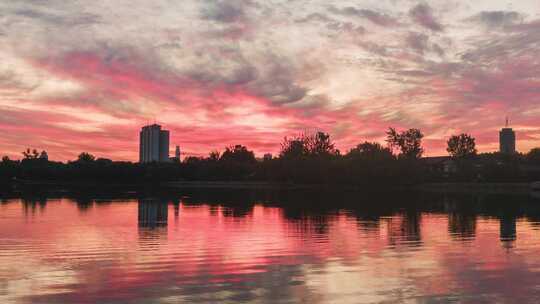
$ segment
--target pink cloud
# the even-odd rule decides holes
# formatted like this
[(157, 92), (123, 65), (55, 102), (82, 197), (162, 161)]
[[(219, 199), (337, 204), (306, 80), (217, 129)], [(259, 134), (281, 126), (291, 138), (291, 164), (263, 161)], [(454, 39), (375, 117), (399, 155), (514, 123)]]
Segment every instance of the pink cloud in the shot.
[[(40, 107), (33, 110), (1, 110), (2, 116), (11, 117), (17, 122), (0, 121), (9, 134), (0, 140), (5, 154), (15, 157), (28, 146), (47, 150), (53, 159), (64, 160), (72, 159), (83, 150), (104, 157), (126, 160), (137, 160), (139, 127), (155, 118), (172, 131), (171, 145), (179, 144), (183, 150), (196, 155), (206, 155), (209, 151), (240, 143), (246, 145), (260, 155), (269, 152), (277, 154), (283, 136), (292, 136), (307, 131), (322, 130), (331, 133), (342, 153), (364, 140), (383, 141), (386, 129), (391, 126), (401, 128), (420, 127), (428, 137), (432, 134), (446, 134), (438, 139), (430, 138), (425, 141), (427, 155), (445, 154), (445, 143), (448, 130), (471, 133), (476, 136), (480, 149), (491, 150), (496, 149), (498, 130), (507, 114), (524, 126), (538, 126), (537, 118), (519, 113), (531, 107), (529, 101), (539, 99), (538, 82), (528, 75), (525, 62), (516, 60), (501, 66), (500, 71), (494, 73), (471, 71), (462, 74), (461, 78), (451, 78), (440, 75), (428, 76), (426, 85), (419, 85), (395, 95), (354, 101), (337, 108), (330, 108), (324, 103), (316, 103), (302, 107), (278, 104), (244, 83), (234, 84), (218, 81), (210, 82), (175, 73), (159, 65), (151, 65), (138, 55), (111, 58), (90, 52), (73, 52), (57, 58), (32, 61), (33, 66), (46, 71), (59, 78), (78, 82), (85, 90), (68, 96), (46, 97), (34, 100), (35, 104), (48, 104), (47, 111)], [(125, 124), (102, 122), (93, 130), (81, 130), (81, 126), (92, 122), (65, 114), (55, 114), (56, 107), (70, 107), (88, 115), (103, 114), (125, 120)], [(439, 105), (437, 113), (421, 112), (410, 116), (417, 100), (435, 100)], [(540, 133), (529, 127), (520, 139), (529, 140), (521, 148), (525, 151), (533, 146)], [(364, 113), (365, 106), (381, 105), (379, 110)], [(393, 116), (386, 115), (392, 110), (399, 113)], [(160, 121), (160, 117), (167, 117), (166, 121)]]

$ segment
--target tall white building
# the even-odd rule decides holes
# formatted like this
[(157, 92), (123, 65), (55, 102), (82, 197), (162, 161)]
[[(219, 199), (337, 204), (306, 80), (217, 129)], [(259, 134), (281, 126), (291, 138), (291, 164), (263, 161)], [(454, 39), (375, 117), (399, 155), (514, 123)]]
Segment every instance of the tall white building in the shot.
[(152, 125), (144, 126), (140, 132), (140, 144), (139, 159), (140, 163), (161, 162), (169, 162), (169, 130), (162, 130), (160, 125), (154, 124)]

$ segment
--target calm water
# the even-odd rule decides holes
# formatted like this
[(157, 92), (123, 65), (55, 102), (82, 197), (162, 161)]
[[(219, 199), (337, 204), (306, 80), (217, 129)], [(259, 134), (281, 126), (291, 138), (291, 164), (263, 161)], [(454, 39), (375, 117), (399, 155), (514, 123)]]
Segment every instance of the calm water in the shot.
[[(482, 303), (540, 303), (540, 202), (525, 198), (477, 197), (425, 197), (402, 195), (386, 198), (370, 195), (363, 198), (344, 198), (297, 196), (261, 198), (247, 194), (239, 199), (214, 196), (152, 199), (127, 198), (112, 200), (77, 198), (5, 199), (0, 206), (0, 303), (215, 303), (238, 302), (263, 303), (445, 303), (449, 302)], [(301, 207), (289, 208), (279, 207), (297, 202)]]

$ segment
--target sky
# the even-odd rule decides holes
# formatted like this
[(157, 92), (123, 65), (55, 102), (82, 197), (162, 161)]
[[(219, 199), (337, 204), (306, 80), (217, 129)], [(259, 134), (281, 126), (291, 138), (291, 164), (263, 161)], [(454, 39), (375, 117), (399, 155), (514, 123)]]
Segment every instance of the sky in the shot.
[(426, 136), (424, 142), (427, 155), (446, 155), (446, 142), (451, 135), (465, 132), (474, 135), (481, 153), (498, 150), (498, 130), (503, 127), (507, 115), (518, 136), (517, 149), (523, 153), (540, 144), (540, 2), (484, 0), (466, 1), (441, 0), (425, 1), (397, 0), (263, 0), (122, 0), (108, 1), (20, 0), (0, 2), (0, 152), (16, 159), (28, 147), (47, 151), (51, 160), (72, 160), (82, 151), (117, 160), (138, 160), (139, 129), (145, 124), (156, 122), (171, 131), (171, 154), (177, 144), (188, 155), (202, 155), (235, 144), (244, 144), (258, 155), (268, 152), (278, 154), (283, 137), (322, 131), (329, 133), (343, 153), (365, 140), (384, 142), (387, 127), (421, 129)]

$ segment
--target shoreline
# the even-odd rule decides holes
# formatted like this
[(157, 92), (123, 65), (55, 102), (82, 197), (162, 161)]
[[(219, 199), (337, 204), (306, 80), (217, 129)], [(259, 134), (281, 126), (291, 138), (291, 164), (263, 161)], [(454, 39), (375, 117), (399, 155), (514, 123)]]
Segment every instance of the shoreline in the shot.
[(247, 189), (276, 190), (293, 190), (300, 189), (305, 190), (305, 189), (328, 188), (335, 188), (332, 186), (302, 184), (284, 183), (262, 182), (225, 181), (182, 181), (180, 182), (168, 182), (162, 183), (159, 185), (166, 188), (179, 189), (185, 188), (186, 189), (192, 188), (203, 189)]
[(428, 183), (407, 186), (377, 185), (365, 186), (343, 185), (321, 184), (303, 184), (247, 181), (180, 181), (149, 183), (107, 183), (96, 181), (82, 181), (78, 182), (68, 181), (19, 180), (6, 185), (14, 188), (37, 187), (66, 188), (91, 188), (95, 187), (106, 188), (162, 188), (171, 190), (190, 189), (213, 189), (278, 190), (334, 190), (357, 191), (371, 191), (376, 190), (388, 191), (413, 190), (429, 192), (456, 193), (479, 193), (498, 194), (513, 193), (524, 194), (533, 192), (531, 187), (532, 183), (526, 182), (502, 182), (497, 183), (465, 182), (450, 182)]
[(468, 183), (427, 183), (416, 186), (415, 189), (422, 191), (429, 192), (454, 193), (469, 193), (492, 194), (528, 194), (533, 193), (531, 186), (532, 183), (522, 182), (518, 183), (514, 182), (504, 183), (477, 183), (472, 182)]

